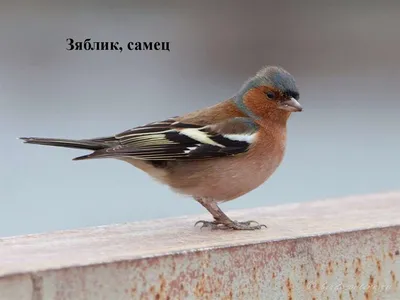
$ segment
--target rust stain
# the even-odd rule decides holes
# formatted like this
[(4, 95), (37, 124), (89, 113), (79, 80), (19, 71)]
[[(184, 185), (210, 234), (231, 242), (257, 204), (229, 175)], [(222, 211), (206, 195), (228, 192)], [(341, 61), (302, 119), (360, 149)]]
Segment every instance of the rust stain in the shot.
[(311, 284), (311, 288), (314, 289), (314, 288), (318, 291), (320, 291), (320, 279), (321, 275), (319, 269), (320, 271), (321, 265), (319, 264), (317, 264), (317, 269), (318, 271), (316, 273), (316, 278), (317, 276), (315, 284), (315, 286), (312, 282)]
[(163, 293), (165, 289), (166, 285), (166, 281), (163, 275), (162, 274), (159, 276), (160, 282), (161, 280), (160, 289), (160, 293)]
[(361, 274), (362, 267), (361, 264), (361, 260), (358, 256), (353, 262), (353, 263), (355, 266), (355, 275), (357, 278), (357, 286), (359, 286), (360, 285), (358, 281), (359, 281)]
[(286, 287), (288, 291), (288, 300), (293, 300), (293, 286), (290, 280), (290, 278), (287, 278), (286, 283)]
[(361, 260), (358, 256), (356, 259), (357, 265), (361, 267)]
[(330, 261), (329, 260), (328, 265), (326, 269), (326, 275), (330, 275), (333, 274), (334, 271), (332, 262)]
[(374, 278), (371, 274), (369, 280), (369, 286), (372, 287), (374, 282)]
[(174, 260), (172, 263), (172, 271), (175, 272), (176, 270), (176, 263)]
[(206, 287), (208, 284), (206, 277), (206, 276), (203, 272), (200, 279), (197, 283), (195, 289), (195, 295), (199, 297), (204, 297), (204, 294), (207, 293), (207, 289)]
[(392, 286), (397, 287), (398, 287), (399, 283), (396, 279), (396, 276), (393, 270), (391, 270), (390, 273), (392, 281)]
[[(148, 291), (148, 294), (152, 295), (154, 299), (160, 300), (161, 299), (169, 299), (169, 296), (166, 295), (166, 288), (167, 282), (163, 274), (160, 274), (158, 278), (159, 279), (158, 284), (159, 282), (159, 288), (156, 287), (158, 286), (152, 285), (151, 285)], [(132, 293), (133, 295), (136, 294), (136, 289), (132, 289)]]
[(393, 253), (391, 252), (389, 252), (388, 255), (392, 261), (394, 258)]
[(371, 275), (370, 274), (368, 285), (367, 291), (364, 294), (366, 300), (373, 299), (374, 279), (375, 278)]
[(349, 289), (349, 296), (351, 300), (354, 300), (352, 293), (351, 289), (350, 291)]
[(382, 267), (381, 264), (380, 260), (377, 260), (376, 265), (377, 263), (377, 269), (379, 274), (381, 274)]
[(233, 295), (231, 290), (230, 293), (221, 299), (226, 300), (232, 300), (233, 299)]

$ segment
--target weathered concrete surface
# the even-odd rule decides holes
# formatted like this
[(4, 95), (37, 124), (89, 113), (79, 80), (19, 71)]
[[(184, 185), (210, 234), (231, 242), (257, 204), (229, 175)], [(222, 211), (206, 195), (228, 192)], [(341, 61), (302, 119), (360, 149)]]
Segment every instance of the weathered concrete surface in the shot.
[(268, 229), (253, 232), (219, 231), (202, 230), (192, 227), (195, 221), (209, 215), (117, 225), (0, 239), (0, 299), (14, 300), (71, 299), (77, 300), (124, 299), (295, 299), (400, 299), (400, 192), (377, 195), (360, 196), (306, 203), (228, 212), (230, 216), (237, 220), (253, 219), (268, 225)]

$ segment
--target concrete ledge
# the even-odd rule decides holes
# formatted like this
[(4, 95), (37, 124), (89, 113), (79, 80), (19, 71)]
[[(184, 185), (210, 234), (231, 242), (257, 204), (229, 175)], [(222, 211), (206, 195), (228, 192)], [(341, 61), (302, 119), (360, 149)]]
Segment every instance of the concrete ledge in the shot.
[(77, 300), (124, 299), (313, 299), (397, 299), (400, 294), (400, 192), (376, 195), (371, 195), (228, 212), (236, 220), (254, 219), (268, 225), (268, 229), (251, 232), (201, 230), (193, 227), (195, 221), (202, 218), (210, 219), (208, 215), (160, 220), (6, 238), (0, 239), (0, 299), (14, 300), (71, 299)]

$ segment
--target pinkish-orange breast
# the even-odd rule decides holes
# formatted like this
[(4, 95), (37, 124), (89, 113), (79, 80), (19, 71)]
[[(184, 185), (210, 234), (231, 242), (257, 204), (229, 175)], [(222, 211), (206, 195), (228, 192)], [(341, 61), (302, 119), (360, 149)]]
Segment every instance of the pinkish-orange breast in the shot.
[(221, 202), (232, 200), (247, 193), (263, 184), (274, 172), (280, 164), (283, 158), (285, 150), (286, 131), (285, 127), (272, 132), (270, 128), (259, 132), (259, 138), (247, 153), (229, 157), (197, 161), (184, 162), (176, 164), (169, 172), (165, 179), (165, 183), (169, 185), (176, 191), (183, 194), (200, 197), (209, 197)]

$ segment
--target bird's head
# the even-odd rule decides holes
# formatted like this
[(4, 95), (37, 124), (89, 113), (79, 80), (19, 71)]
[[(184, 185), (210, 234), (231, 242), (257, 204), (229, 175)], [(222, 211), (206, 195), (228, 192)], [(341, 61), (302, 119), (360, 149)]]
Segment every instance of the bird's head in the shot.
[(282, 68), (273, 66), (268, 66), (263, 68), (253, 77), (248, 80), (243, 86), (235, 98), (235, 101), (238, 106), (243, 112), (251, 117), (256, 118), (262, 117), (266, 110), (269, 114), (274, 111), (281, 111), (288, 115), (292, 112), (297, 112), (302, 111), (302, 107), (298, 101), (299, 99), (299, 92), (293, 76)]

